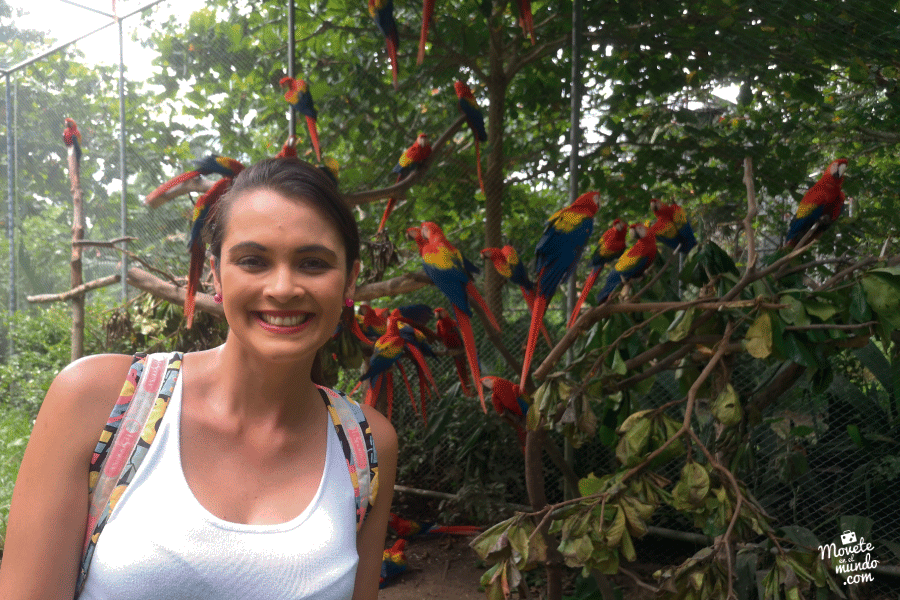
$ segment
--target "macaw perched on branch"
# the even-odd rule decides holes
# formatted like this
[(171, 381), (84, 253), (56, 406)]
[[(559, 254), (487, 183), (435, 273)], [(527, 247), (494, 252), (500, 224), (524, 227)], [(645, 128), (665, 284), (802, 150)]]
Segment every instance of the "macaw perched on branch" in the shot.
[(280, 158), (297, 157), (297, 152), (296, 147), (299, 139), (295, 134), (291, 134), (284, 143), (279, 153), (274, 158)]
[(406, 344), (399, 334), (399, 324), (396, 318), (389, 317), (386, 326), (386, 332), (375, 343), (368, 370), (360, 377), (361, 381), (370, 380), (370, 386), (366, 393), (365, 404), (374, 407), (382, 390), (386, 390), (387, 400), (387, 419), (391, 419), (393, 404), (393, 378), (390, 370), (401, 357)]
[[(424, 162), (429, 158), (432, 152), (432, 148), (427, 141), (427, 137), (425, 133), (420, 133), (417, 138), (414, 144), (405, 150), (398, 160), (392, 171), (397, 174), (396, 184), (408, 176), (413, 171), (421, 167)], [(395, 198), (390, 197), (378, 228), (377, 233), (381, 233), (385, 226), (387, 219), (395, 207), (397, 202)]]
[(425, 272), (442, 293), (447, 297), (453, 308), (454, 314), (461, 333), (466, 354), (483, 410), (487, 412), (480, 376), (476, 346), (470, 320), (472, 314), (468, 298), (469, 294), (481, 306), (492, 325), (499, 331), (496, 321), (471, 279), (470, 271), (467, 267), (461, 253), (447, 240), (439, 226), (430, 222), (423, 222), (421, 228), (409, 228), (406, 233), (416, 241), (422, 258)]
[(480, 143), (487, 141), (487, 133), (485, 128), (483, 112), (478, 108), (473, 92), (464, 81), (456, 81), (454, 85), (455, 91), (458, 97), (458, 105), (460, 110), (466, 117), (467, 122), (475, 137), (476, 162), (478, 179), (482, 193), (486, 195), (481, 168), (480, 153)]
[(522, 27), (523, 33), (529, 36), (533, 45), (536, 44), (536, 39), (534, 30), (533, 17), (531, 7), (531, 0), (516, 0), (517, 6), (520, 14), (519, 21), (520, 26)]
[(313, 99), (306, 82), (302, 79), (296, 79), (289, 77), (283, 77), (279, 82), (280, 87), (283, 89), (287, 88), (284, 97), (290, 105), (293, 111), (298, 114), (305, 116), (307, 125), (310, 135), (310, 139), (318, 161), (322, 161), (319, 141), (317, 129), (317, 110), (315, 109)]
[(550, 299), (554, 294), (561, 283), (568, 278), (575, 269), (593, 229), (593, 219), (598, 209), (599, 192), (588, 192), (578, 197), (571, 205), (556, 212), (548, 220), (543, 234), (536, 247), (536, 266), (535, 297), (531, 323), (527, 340), (520, 382), (520, 386), (524, 388), (531, 364), (539, 330)]
[[(457, 325), (447, 310), (441, 307), (434, 308), (434, 313), (437, 318), (436, 331), (438, 336), (446, 348), (451, 351), (464, 350), (464, 344), (459, 332)], [(452, 356), (461, 386), (463, 394), (467, 396), (472, 396), (473, 392), (471, 388), (471, 383), (466, 365), (466, 360), (463, 354), (453, 354)]]
[(210, 154), (195, 162), (194, 170), (183, 173), (162, 184), (145, 197), (144, 204), (155, 207), (160, 203), (156, 201), (159, 197), (187, 181), (202, 176), (213, 174), (219, 174), (224, 178), (233, 179), (244, 168), (243, 164), (234, 159), (213, 154)]
[(814, 225), (818, 226), (813, 238), (814, 240), (828, 227), (837, 220), (843, 209), (845, 195), (842, 190), (843, 177), (848, 165), (848, 159), (842, 158), (833, 161), (825, 170), (820, 178), (806, 193), (798, 206), (796, 214), (790, 223), (785, 242), (789, 246), (794, 247)]
[(75, 121), (71, 118), (64, 118), (65, 127), (63, 134), (63, 139), (64, 143), (67, 148), (67, 152), (74, 155), (77, 163), (80, 164), (82, 156), (82, 137)]
[(656, 238), (674, 250), (686, 254), (696, 245), (696, 240), (691, 226), (682, 208), (676, 202), (668, 205), (657, 199), (651, 199), (651, 208), (658, 221), (652, 225)]
[(482, 532), (483, 528), (475, 526), (447, 526), (439, 525), (434, 522), (428, 522), (408, 520), (399, 516), (394, 513), (390, 513), (389, 520), (389, 526), (399, 538), (407, 540), (422, 536), (447, 534), (452, 535), (462, 535), (467, 536), (476, 535)]
[(525, 417), (531, 405), (525, 400), (524, 394), (519, 386), (508, 380), (493, 376), (486, 376), (481, 379), (485, 387), (491, 390), (491, 400), (496, 412), (514, 427), (518, 436), (523, 450), (526, 442), (526, 431), (524, 427)]
[(620, 219), (615, 219), (611, 227), (602, 235), (595, 248), (591, 258), (591, 272), (585, 282), (581, 293), (573, 309), (568, 325), (571, 328), (577, 319), (582, 305), (593, 287), (600, 272), (605, 265), (619, 258), (625, 252), (628, 224)]
[(399, 37), (396, 22), (393, 16), (393, 0), (368, 0), (369, 12), (381, 32), (385, 37), (388, 54), (391, 62), (393, 85), (395, 90), (399, 90), (398, 81), (398, 72), (397, 51), (399, 44)]
[(615, 290), (619, 284), (641, 276), (653, 262), (657, 253), (655, 234), (652, 227), (648, 229), (645, 224), (639, 223), (631, 224), (631, 228), (638, 239), (617, 261), (613, 269), (609, 274), (604, 288), (598, 293), (597, 300), (598, 304), (604, 303)]
[[(534, 284), (530, 279), (515, 249), (511, 245), (507, 245), (502, 248), (487, 248), (482, 250), (481, 254), (483, 258), (491, 260), (497, 272), (507, 280), (519, 286), (524, 299), (530, 311), (533, 311), (534, 297)], [(549, 346), (553, 345), (545, 326), (541, 322), (541, 332)]]
[(386, 587), (391, 581), (407, 570), (407, 558), (405, 554), (406, 539), (400, 539), (390, 548), (384, 550), (379, 583), (379, 589)]
[(427, 39), (428, 29), (433, 17), (435, 2), (435, 0), (424, 0), (423, 7), (421, 32), (417, 60), (417, 65), (421, 65), (423, 63), (425, 54), (425, 46)]

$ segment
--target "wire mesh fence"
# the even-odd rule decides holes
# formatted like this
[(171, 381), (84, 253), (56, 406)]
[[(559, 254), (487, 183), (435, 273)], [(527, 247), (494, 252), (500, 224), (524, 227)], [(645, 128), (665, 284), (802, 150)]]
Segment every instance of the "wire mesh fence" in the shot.
[[(276, 91), (246, 102), (244, 122), (223, 122), (184, 113), (178, 99), (194, 93), (186, 88), (169, 97), (134, 73), (183, 70), (198, 53), (228, 55), (211, 20), (204, 30), (209, 36), (195, 38), (162, 62), (146, 52), (149, 27), (174, 27), (211, 18), (208, 12), (181, 13), (176, 8), (171, 15), (123, 18), (124, 55), (145, 57), (156, 64), (128, 62), (123, 95), (125, 133), (120, 138), (118, 72), (116, 65), (83, 66), (79, 54), (81, 44), (99, 44), (118, 52), (119, 34), (113, 26), (8, 75), (5, 83), (7, 127), (3, 129), (9, 172), (0, 174), (2, 189), (10, 188), (12, 202), (0, 256), (0, 286), (11, 291), (11, 308), (39, 314), (44, 308), (29, 305), (27, 297), (68, 290), (71, 231), (70, 185), (61, 133), (64, 117), (75, 118), (84, 137), (81, 182), (86, 197), (86, 239), (99, 242), (132, 235), (128, 250), (178, 281), (187, 274), (187, 243), (192, 203), (183, 197), (154, 210), (143, 205), (143, 197), (158, 184), (188, 166), (192, 158), (215, 152), (245, 160), (276, 152), (284, 133), (284, 105)], [(890, 505), (900, 472), (900, 461), (887, 442), (876, 447), (857, 436), (865, 418), (897, 420), (889, 392), (872, 381), (859, 356), (849, 349), (833, 366), (841, 374), (813, 390), (804, 379), (746, 427), (751, 452), (733, 466), (763, 507), (778, 521), (802, 525), (827, 540), (836, 534), (841, 515), (861, 515), (871, 520), (876, 538), (900, 543), (900, 519)], [(429, 361), (443, 395), (430, 401), (426, 421), (400, 385), (394, 399), (394, 421), (401, 438), (400, 484), (459, 495), (459, 506), (469, 506), (468, 518), (488, 520), (503, 511), (503, 503), (528, 504), (528, 498), (521, 475), (522, 448), (514, 430), (492, 413), (484, 415), (477, 400), (462, 395), (452, 358), (443, 352)], [(601, 424), (624, 405), (631, 412), (669, 405), (687, 394), (676, 377), (677, 365), (660, 373), (649, 387), (635, 388), (593, 407)], [(502, 292), (504, 307), (502, 341), (516, 356), (522, 355), (531, 316), (518, 291), (507, 285)], [(611, 472), (616, 469), (615, 440), (597, 438), (571, 452), (576, 475)], [(739, 230), (731, 216), (697, 205), (693, 215), (701, 236), (715, 237), (724, 247)], [(84, 247), (84, 281), (120, 273), (122, 254), (111, 247)], [(385, 187), (391, 180), (392, 155), (381, 170), (348, 166), (341, 177), (341, 189), (356, 191)], [(733, 386), (746, 398), (773, 375), (759, 362), (739, 356), (731, 366)], [(474, 322), (482, 373), (517, 379), (518, 373), (488, 341), (482, 322)], [(256, 69), (259, 56), (247, 52), (230, 55), (234, 77), (220, 77), (220, 95), (242, 95), (240, 74)], [(447, 160), (424, 187), (423, 196), (452, 180), (471, 178), (471, 164)], [(281, 45), (278, 13), (273, 13), (271, 31), (264, 28), (249, 31), (240, 23), (230, 36), (259, 38), (265, 49)], [(382, 303), (446, 306), (446, 299), (431, 286)], [(567, 332), (568, 313), (555, 305), (545, 320), (554, 342)], [(548, 462), (545, 471), (550, 502), (562, 500), (567, 492), (558, 471)], [(89, 295), (90, 304), (103, 308), (119, 304), (119, 288), (104, 288)], [(659, 526), (691, 531), (696, 528), (680, 514), (660, 512)], [(459, 244), (474, 262), (479, 239), (463, 226), (452, 233), (465, 239)], [(526, 239), (542, 226), (531, 222), (529, 232), (513, 230), (506, 234), (526, 257)], [(398, 242), (396, 250), (405, 264), (418, 268), (413, 250)], [(365, 247), (363, 277), (371, 277), (376, 254)], [(663, 282), (668, 294), (676, 297), (683, 285), (674, 275)], [(371, 222), (380, 209), (360, 205), (357, 215)], [(412, 222), (417, 206), (413, 198), (399, 213)], [(722, 101), (710, 99), (707, 105), (692, 108), (697, 112), (718, 107)], [(346, 388), (354, 386), (357, 372), (341, 376)], [(697, 417), (708, 426), (712, 419), (707, 406)], [(246, 151), (233, 140), (253, 141), (254, 152)], [(550, 436), (561, 449), (566, 441), (556, 431)], [(3, 403), (18, 404), (13, 387)], [(561, 205), (541, 207), (547, 216)], [(679, 408), (668, 408), (673, 418), (680, 420)], [(662, 474), (674, 481), (678, 474), (661, 469)], [(673, 122), (659, 124), (662, 137)], [(870, 381), (868, 389), (860, 389), (859, 381)], [(580, 283), (586, 274), (584, 267), (577, 274)], [(311, 159), (305, 140), (302, 154)], [(524, 222), (529, 215), (510, 215)], [(272, 69), (264, 77), (283, 74)]]

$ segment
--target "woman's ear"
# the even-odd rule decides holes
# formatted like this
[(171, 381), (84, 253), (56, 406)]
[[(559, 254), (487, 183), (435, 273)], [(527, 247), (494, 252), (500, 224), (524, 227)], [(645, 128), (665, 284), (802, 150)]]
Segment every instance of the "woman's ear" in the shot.
[(355, 260), (348, 276), (347, 286), (345, 289), (345, 297), (352, 300), (355, 294), (356, 288), (356, 282), (361, 268), (361, 264), (359, 260)]
[(220, 275), (218, 267), (215, 256), (210, 256), (209, 260), (210, 262), (210, 267), (213, 277), (214, 287), (216, 293), (221, 294), (222, 292), (220, 279)]

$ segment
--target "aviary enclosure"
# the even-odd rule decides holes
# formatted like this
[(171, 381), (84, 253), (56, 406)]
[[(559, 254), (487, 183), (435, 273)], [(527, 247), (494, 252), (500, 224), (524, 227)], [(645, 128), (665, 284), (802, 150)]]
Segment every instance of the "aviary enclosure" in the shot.
[[(193, 203), (220, 179), (212, 172), (174, 188), (148, 206), (147, 194), (210, 153), (247, 163), (278, 153), (292, 131), (300, 158), (338, 166), (338, 183), (357, 213), (364, 238), (364, 264), (356, 311), (422, 304), (460, 319), (444, 292), (447, 276), (422, 259), (407, 230), (431, 221), (442, 227), (425, 235), (439, 253), (454, 247), (481, 271), (472, 280), (486, 303), (472, 308), (473, 352), (441, 339), (434, 317), (420, 326), (434, 355), (423, 358), (438, 388), (416, 377), (415, 363), (403, 357), (388, 372), (394, 373), (392, 418), (401, 435), (400, 484), (442, 499), (430, 506), (445, 523), (485, 527), (471, 547), (488, 564), (482, 582), (488, 596), (614, 598), (633, 586), (669, 599), (893, 597), (900, 581), (900, 519), (891, 504), (900, 476), (900, 254), (898, 250), (900, 19), (897, 5), (884, 1), (532, 2), (533, 35), (520, 1), (439, 2), (425, 34), (421, 6), (395, 3), (396, 34), (383, 34), (363, 2), (210, 2), (190, 13), (163, 4), (119, 0), (115, 15), (97, 1), (97, 32), (71, 44), (56, 44), (39, 32), (16, 28), (16, 13), (2, 1), (7, 211), (2, 271), (10, 294), (2, 369), (5, 500), (31, 419), (53, 374), (70, 359), (72, 310), (52, 301), (85, 302), (83, 352), (202, 348), (218, 343), (225, 330), (201, 276), (195, 324), (187, 331), (182, 313)], [(349, 321), (324, 364), (340, 388), (354, 389), (373, 348), (351, 334)], [(83, 237), (73, 234), (69, 160), (62, 136), (64, 118), (74, 119), (82, 135)], [(593, 252), (616, 220), (655, 235), (654, 244), (627, 239), (626, 262), (590, 263)], [(512, 245), (538, 293), (521, 293), (481, 251)], [(304, 114), (290, 111), (282, 78), (302, 79), (315, 102), (319, 159)], [(665, 206), (680, 205), (697, 244), (664, 245)], [(486, 124), (480, 141), (460, 107), (454, 82), (466, 82)], [(123, 56), (123, 67), (88, 62), (82, 50), (104, 36)], [(510, 403), (495, 378), (483, 411), (472, 369), (519, 385)], [(395, 171), (417, 139), (433, 149), (417, 168)], [(837, 172), (843, 196), (804, 195), (816, 182)], [(595, 267), (598, 281), (577, 316), (570, 312)], [(565, 208), (588, 191), (594, 204), (567, 217)], [(547, 299), (543, 336), (531, 311)], [(397, 203), (382, 232), (377, 231), (389, 197)], [(604, 284), (620, 284), (602, 304), (595, 297)], [(571, 278), (548, 291), (551, 270)], [(77, 253), (83, 272), (80, 284), (69, 275)], [(534, 358), (523, 379), (523, 357), (531, 344)]]

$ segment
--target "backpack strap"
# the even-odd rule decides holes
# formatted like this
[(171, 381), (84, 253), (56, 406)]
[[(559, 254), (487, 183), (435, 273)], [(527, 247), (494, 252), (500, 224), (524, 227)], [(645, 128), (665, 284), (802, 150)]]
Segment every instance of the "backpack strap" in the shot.
[(89, 509), (82, 560), (76, 586), (76, 598), (83, 588), (97, 540), (122, 494), (130, 483), (153, 441), (172, 394), (181, 368), (182, 354), (177, 352), (147, 355), (142, 352), (134, 355), (132, 365), (116, 403), (101, 434), (93, 455), (89, 472)]
[(357, 512), (356, 519), (358, 532), (361, 527), (367, 514), (368, 508), (374, 504), (378, 491), (378, 461), (371, 429), (359, 404), (349, 398), (342, 392), (321, 386), (317, 386), (327, 407), (344, 453), (354, 490)]

